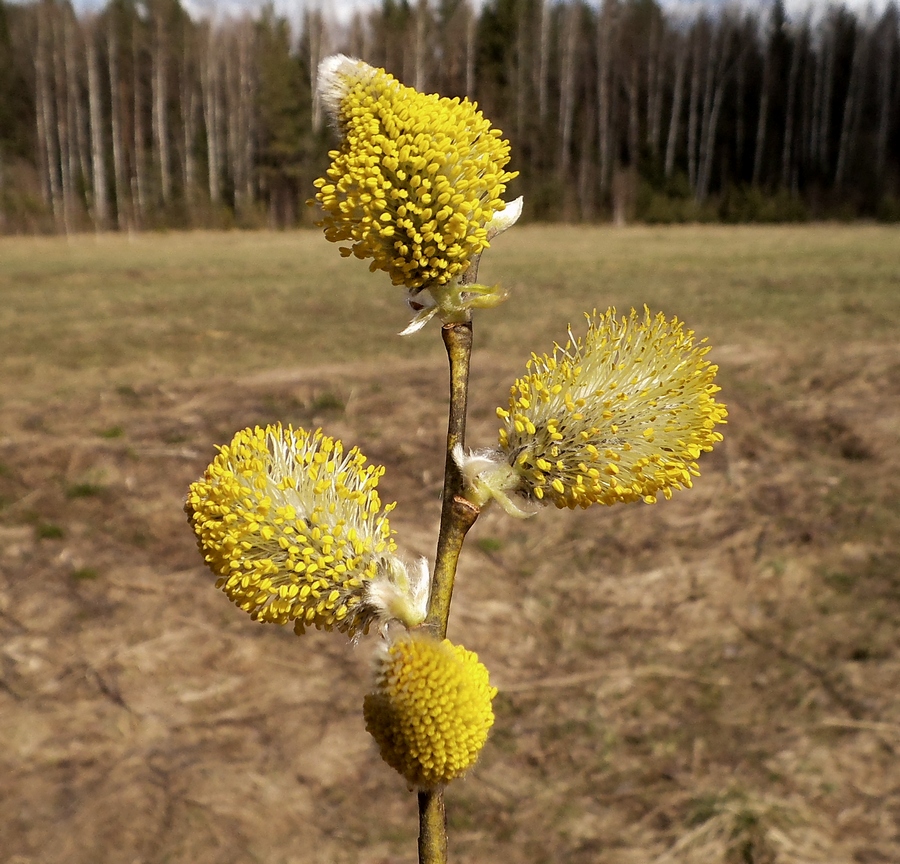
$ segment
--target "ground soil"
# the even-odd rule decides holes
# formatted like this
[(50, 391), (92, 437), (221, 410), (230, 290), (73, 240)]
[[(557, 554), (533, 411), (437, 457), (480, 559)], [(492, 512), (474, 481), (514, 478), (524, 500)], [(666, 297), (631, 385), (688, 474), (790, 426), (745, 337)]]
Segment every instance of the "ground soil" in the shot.
[[(478, 767), (447, 791), (453, 862), (658, 862), (890, 864), (900, 861), (900, 653), (897, 636), (900, 617), (900, 346), (856, 341), (839, 353), (748, 341), (716, 347), (730, 416), (724, 445), (703, 457), (696, 487), (660, 504), (545, 512), (524, 523), (491, 509), (475, 525), (463, 554), (449, 636), (478, 652), (499, 688), (496, 725)], [(379, 758), (361, 720), (375, 638), (351, 646), (339, 634), (306, 634), (254, 623), (214, 588), (181, 510), (187, 487), (237, 428), (273, 420), (324, 428), (387, 467), (383, 498), (400, 502), (391, 521), (403, 551), (432, 556), (439, 511), (446, 384), (444, 363), (432, 359), (275, 368), (263, 373), (94, 388), (41, 401), (6, 393), (0, 476), (0, 859), (15, 864), (225, 864), (254, 861), (270, 864), (411, 864), (415, 860), (416, 798)], [(493, 413), (521, 366), (504, 355), (475, 351), (469, 438), (473, 446), (491, 445), (497, 432)]]

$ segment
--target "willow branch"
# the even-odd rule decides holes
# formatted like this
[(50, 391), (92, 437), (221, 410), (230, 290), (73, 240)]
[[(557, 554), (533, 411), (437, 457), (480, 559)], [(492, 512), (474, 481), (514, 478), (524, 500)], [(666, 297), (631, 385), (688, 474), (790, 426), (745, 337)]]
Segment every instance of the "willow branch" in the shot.
[(450, 402), (441, 521), (428, 615), (425, 622), (443, 639), (446, 635), (451, 600), (458, 559), (465, 536), (479, 514), (479, 509), (462, 497), (463, 478), (451, 452), (458, 445), (464, 445), (466, 421), (468, 381), (472, 341), (472, 322), (444, 324), (442, 332), (450, 367)]
[[(479, 509), (462, 497), (464, 480), (452, 454), (457, 445), (464, 446), (466, 425), (469, 373), (473, 336), (472, 321), (443, 324), (442, 336), (448, 356), (450, 377), (450, 396), (447, 443), (440, 529), (426, 625), (432, 628), (441, 639), (446, 636), (451, 601), (458, 560), (466, 534), (479, 515)], [(418, 795), (419, 819), (419, 834), (418, 851), (420, 864), (447, 864), (448, 847), (443, 789), (421, 790)], [(468, 281), (474, 280), (478, 262), (467, 271)]]
[[(452, 454), (457, 444), (464, 446), (466, 421), (469, 371), (473, 335), (472, 324), (468, 322), (444, 324), (442, 334), (448, 356), (450, 371), (450, 401), (441, 522), (426, 625), (432, 628), (441, 639), (446, 634), (457, 564), (465, 536), (479, 515), (479, 509), (462, 497), (463, 478)], [(443, 788), (420, 791), (418, 797), (420, 830), (418, 848), (420, 864), (446, 864), (448, 849)]]
[(418, 794), (419, 818), (418, 855), (420, 864), (446, 864), (448, 857), (448, 844), (446, 826), (446, 818), (443, 793), (443, 789), (422, 790)]

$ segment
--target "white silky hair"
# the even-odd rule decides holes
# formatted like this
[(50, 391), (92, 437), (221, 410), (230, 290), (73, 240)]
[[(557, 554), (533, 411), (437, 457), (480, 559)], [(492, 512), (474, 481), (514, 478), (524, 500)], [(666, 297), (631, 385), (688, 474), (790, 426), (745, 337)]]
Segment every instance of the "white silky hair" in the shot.
[(427, 558), (421, 557), (412, 565), (408, 565), (395, 555), (383, 559), (381, 573), (366, 586), (366, 602), (375, 612), (384, 632), (391, 621), (399, 621), (408, 627), (415, 626), (423, 622), (427, 614), (430, 594), (431, 574)]
[(365, 80), (375, 75), (378, 70), (361, 60), (342, 54), (334, 54), (323, 59), (318, 66), (316, 90), (319, 100), (332, 119), (337, 121), (340, 115), (340, 106), (352, 83)]

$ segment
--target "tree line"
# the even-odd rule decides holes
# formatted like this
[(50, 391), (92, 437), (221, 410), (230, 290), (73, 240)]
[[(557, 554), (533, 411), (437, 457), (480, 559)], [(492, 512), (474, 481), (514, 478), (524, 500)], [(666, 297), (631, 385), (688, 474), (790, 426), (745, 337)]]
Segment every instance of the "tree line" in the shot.
[(893, 2), (878, 14), (832, 6), (815, 17), (788, 18), (780, 1), (768, 10), (702, 9), (689, 15), (667, 11), (654, 0), (604, 0), (598, 7), (579, 0), (489, 0), (477, 12), (468, 0), (388, 0), (340, 28), (320, 11), (308, 10), (296, 26), (267, 6), (253, 16), (193, 20), (176, 0), (112, 0), (100, 11), (77, 14), (68, 0), (12, 4), (0, 0), (0, 232), (59, 232), (213, 226), (293, 226), (315, 218), (304, 204), (335, 140), (315, 96), (317, 63), (330, 52), (342, 51), (383, 67), (417, 89), (474, 99), (511, 140), (518, 177), (510, 193), (526, 195), (526, 215), (542, 219), (672, 222), (693, 220), (772, 221), (829, 218), (900, 219), (900, 12)]

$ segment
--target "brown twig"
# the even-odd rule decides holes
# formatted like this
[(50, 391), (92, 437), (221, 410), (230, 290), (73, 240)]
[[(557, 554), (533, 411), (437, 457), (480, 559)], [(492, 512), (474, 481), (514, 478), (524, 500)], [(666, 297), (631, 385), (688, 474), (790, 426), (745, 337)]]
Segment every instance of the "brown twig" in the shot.
[[(464, 445), (466, 420), (469, 370), (473, 335), (472, 324), (468, 322), (444, 324), (442, 334), (448, 356), (450, 371), (450, 401), (441, 522), (426, 625), (433, 629), (440, 639), (446, 636), (451, 601), (458, 560), (466, 534), (479, 515), (479, 509), (462, 497), (463, 480), (452, 454), (455, 447)], [(418, 792), (419, 832), (418, 851), (420, 864), (447, 864), (447, 847), (446, 817), (442, 787)]]

